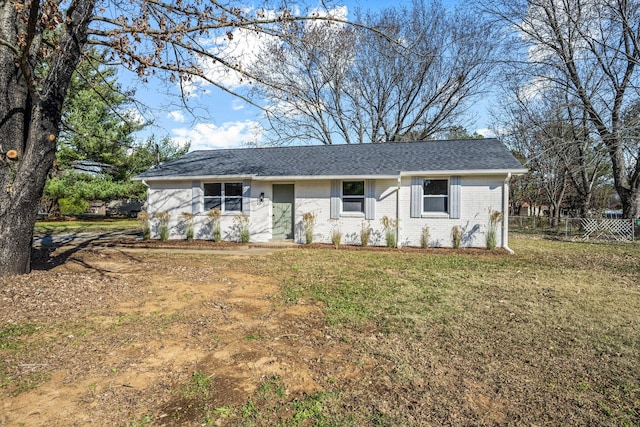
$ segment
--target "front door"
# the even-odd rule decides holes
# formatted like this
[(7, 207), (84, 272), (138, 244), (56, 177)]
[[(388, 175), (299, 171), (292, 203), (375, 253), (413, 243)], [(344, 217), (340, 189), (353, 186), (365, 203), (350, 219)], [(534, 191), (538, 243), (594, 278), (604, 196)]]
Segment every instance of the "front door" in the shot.
[(272, 231), (274, 239), (293, 239), (294, 211), (294, 184), (273, 184)]

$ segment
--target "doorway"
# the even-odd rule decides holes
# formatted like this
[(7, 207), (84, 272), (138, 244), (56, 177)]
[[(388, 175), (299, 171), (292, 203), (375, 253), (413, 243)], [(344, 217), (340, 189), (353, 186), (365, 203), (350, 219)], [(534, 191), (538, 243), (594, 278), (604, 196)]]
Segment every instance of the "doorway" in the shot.
[(294, 239), (294, 184), (273, 184), (272, 228), (273, 239)]

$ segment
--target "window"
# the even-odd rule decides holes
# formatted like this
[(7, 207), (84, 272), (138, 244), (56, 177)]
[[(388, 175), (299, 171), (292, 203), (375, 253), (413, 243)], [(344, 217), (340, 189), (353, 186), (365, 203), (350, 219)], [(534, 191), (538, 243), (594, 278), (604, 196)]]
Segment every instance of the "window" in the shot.
[(342, 190), (342, 212), (360, 212), (364, 213), (365, 201), (365, 188), (364, 181), (343, 181)]
[(243, 183), (204, 183), (204, 208), (207, 210), (218, 208), (222, 211), (242, 211), (242, 201)]
[(423, 179), (423, 212), (440, 212), (447, 213), (449, 209), (449, 200), (448, 189), (449, 187), (448, 180), (444, 179)]

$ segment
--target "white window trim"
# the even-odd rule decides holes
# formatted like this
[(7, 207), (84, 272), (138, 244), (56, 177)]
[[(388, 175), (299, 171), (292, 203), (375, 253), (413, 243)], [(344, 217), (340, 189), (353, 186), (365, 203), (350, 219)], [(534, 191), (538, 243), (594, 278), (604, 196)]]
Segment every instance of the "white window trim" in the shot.
[(361, 212), (351, 211), (341, 212), (341, 217), (346, 218), (365, 218), (365, 213)]
[[(240, 210), (229, 210), (225, 209), (225, 200), (227, 197), (225, 194), (225, 184), (239, 184), (244, 189), (243, 182), (231, 181), (208, 181), (202, 183), (202, 192), (203, 202), (202, 206), (206, 208), (206, 200), (209, 198), (214, 198), (221, 197), (221, 206), (220, 210), (222, 215), (234, 215), (242, 212), (243, 203), (243, 197), (242, 193), (238, 196), (229, 196), (229, 198), (235, 198), (240, 200), (241, 208)], [(221, 184), (221, 196), (205, 196), (205, 184)]]
[[(348, 217), (365, 217), (366, 201), (366, 185), (365, 180), (342, 180), (341, 182), (340, 189), (341, 193), (340, 197), (341, 207), (341, 216)], [(345, 197), (352, 198), (362, 198), (362, 211), (344, 211), (344, 182), (362, 182), (363, 186), (363, 192), (362, 196), (358, 195), (348, 195)]]
[[(450, 214), (451, 207), (450, 205), (451, 201), (450, 199), (451, 195), (450, 182), (450, 178), (422, 176), (422, 180), (421, 191), (422, 192), (421, 203), (421, 218), (427, 218), (431, 217), (436, 218), (449, 218)], [(441, 195), (434, 195), (432, 196), (424, 194), (424, 180), (432, 180), (430, 181), (440, 180), (438, 181), (446, 180), (447, 196), (446, 194), (447, 204), (447, 210), (443, 212), (444, 211), (424, 211), (424, 199), (429, 198), (444, 197)]]

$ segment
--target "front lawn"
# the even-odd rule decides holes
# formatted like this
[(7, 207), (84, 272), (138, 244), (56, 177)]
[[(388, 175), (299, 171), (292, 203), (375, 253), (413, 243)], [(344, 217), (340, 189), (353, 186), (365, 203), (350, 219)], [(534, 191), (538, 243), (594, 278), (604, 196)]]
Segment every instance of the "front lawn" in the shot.
[(418, 254), (334, 251), (312, 251), (279, 255), (280, 274), (286, 277), (283, 297), (293, 304), (301, 298), (322, 301), (333, 333), (354, 347), (354, 358), (370, 365), (368, 374), (341, 387), (339, 418), (349, 414), (356, 425), (363, 421), (388, 425), (498, 424), (527, 425), (638, 425), (640, 421), (640, 246), (636, 244), (589, 244), (522, 238), (511, 240), (517, 256), (486, 254)]
[(130, 252), (126, 248), (84, 249), (38, 267), (28, 276), (0, 279), (0, 392), (6, 425), (148, 425), (297, 426), (640, 425), (640, 245), (562, 242), (515, 235), (511, 244), (517, 255), (481, 250), (357, 250), (298, 247), (259, 257)]

